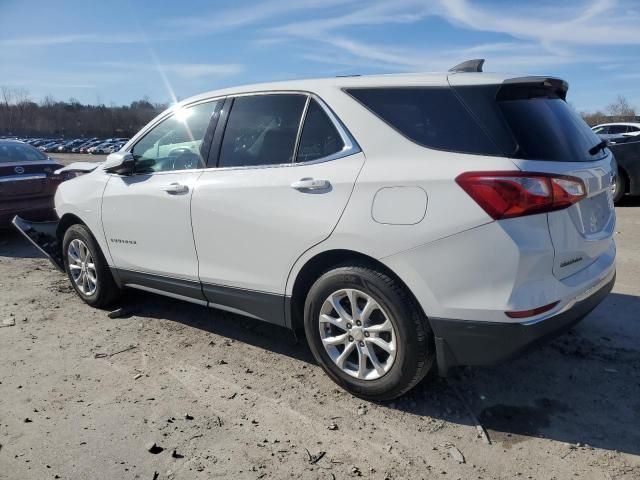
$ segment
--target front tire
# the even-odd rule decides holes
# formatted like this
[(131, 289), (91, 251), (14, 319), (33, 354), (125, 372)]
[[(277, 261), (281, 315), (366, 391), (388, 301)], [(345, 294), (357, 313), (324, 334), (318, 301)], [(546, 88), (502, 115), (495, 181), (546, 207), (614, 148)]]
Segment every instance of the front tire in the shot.
[(354, 395), (369, 400), (389, 400), (404, 394), (419, 382), (431, 368), (434, 359), (431, 333), (423, 313), (413, 298), (399, 282), (386, 274), (364, 266), (344, 266), (326, 272), (313, 284), (306, 299), (304, 320), (306, 336), (314, 357), (333, 381)]
[(100, 308), (105, 307), (114, 302), (120, 294), (120, 290), (115, 282), (105, 259), (96, 241), (85, 225), (77, 224), (68, 228), (63, 239), (63, 257), (65, 270), (74, 289), (83, 301), (94, 307)]

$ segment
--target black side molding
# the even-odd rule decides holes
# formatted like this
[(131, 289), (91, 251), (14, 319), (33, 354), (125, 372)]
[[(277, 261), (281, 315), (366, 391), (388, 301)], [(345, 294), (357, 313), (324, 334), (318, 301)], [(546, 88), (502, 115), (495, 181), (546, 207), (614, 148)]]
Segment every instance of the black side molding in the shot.
[(613, 288), (615, 281), (615, 273), (610, 280), (591, 295), (573, 305), (570, 309), (556, 315), (534, 323), (511, 323), (472, 321), (436, 318), (428, 318), (434, 333), (438, 368), (440, 376), (446, 376), (450, 368), (461, 365), (478, 366), (496, 365), (524, 353), (534, 347), (564, 333), (581, 320), (599, 304), (600, 304)]
[(56, 233), (58, 225), (58, 221), (40, 222), (30, 222), (19, 217), (15, 216), (12, 222), (15, 228), (48, 258), (59, 271), (64, 271), (64, 263), (62, 257), (62, 247), (59, 242)]

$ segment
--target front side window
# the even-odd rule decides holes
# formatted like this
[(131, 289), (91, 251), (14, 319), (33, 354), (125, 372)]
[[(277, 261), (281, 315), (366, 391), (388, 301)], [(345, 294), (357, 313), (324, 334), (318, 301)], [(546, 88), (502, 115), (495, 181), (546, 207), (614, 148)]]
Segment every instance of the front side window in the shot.
[(304, 122), (301, 137), (299, 143), (296, 162), (304, 162), (316, 160), (324, 158), (341, 151), (344, 147), (344, 143), (340, 135), (335, 126), (326, 113), (316, 100), (311, 99)]
[(221, 104), (221, 100), (201, 104), (176, 110), (171, 116), (157, 125), (135, 144), (131, 152), (135, 156), (136, 173), (147, 173), (204, 168), (205, 162), (202, 145), (210, 120), (216, 109)]
[(268, 94), (264, 95), (245, 96), (235, 98), (230, 112), (221, 147), (219, 163), (220, 167), (255, 166), (284, 164), (292, 162), (298, 130), (307, 96), (299, 94)]

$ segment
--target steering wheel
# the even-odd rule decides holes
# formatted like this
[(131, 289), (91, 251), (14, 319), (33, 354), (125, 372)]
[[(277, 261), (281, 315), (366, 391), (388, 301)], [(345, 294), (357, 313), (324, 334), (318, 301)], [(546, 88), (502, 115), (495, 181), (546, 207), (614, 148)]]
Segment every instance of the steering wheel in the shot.
[(169, 152), (169, 157), (172, 158), (171, 167), (172, 170), (182, 170), (198, 168), (199, 156), (193, 153), (189, 148), (185, 147), (180, 147), (175, 149), (174, 149)]

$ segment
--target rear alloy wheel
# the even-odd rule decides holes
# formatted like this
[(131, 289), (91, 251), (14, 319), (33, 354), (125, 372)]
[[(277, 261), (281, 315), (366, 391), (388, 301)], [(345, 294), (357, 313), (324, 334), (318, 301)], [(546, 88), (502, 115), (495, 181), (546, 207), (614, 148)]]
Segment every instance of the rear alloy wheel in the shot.
[(97, 243), (86, 226), (79, 224), (70, 226), (63, 237), (63, 256), (65, 269), (75, 291), (87, 304), (100, 308), (108, 306), (119, 296), (120, 290), (115, 281), (104, 257)]
[(370, 295), (355, 289), (343, 289), (330, 294), (322, 306), (319, 320), (320, 336), (326, 352), (336, 365), (345, 373), (356, 378), (367, 380), (375, 380), (386, 374), (391, 368), (395, 360), (397, 335), (388, 315)]
[(343, 266), (324, 273), (312, 286), (306, 298), (304, 319), (306, 336), (315, 358), (327, 374), (338, 384), (356, 396), (370, 400), (388, 400), (403, 394), (420, 381), (430, 369), (434, 359), (431, 334), (427, 321), (414, 299), (398, 281), (386, 274), (365, 266)]

